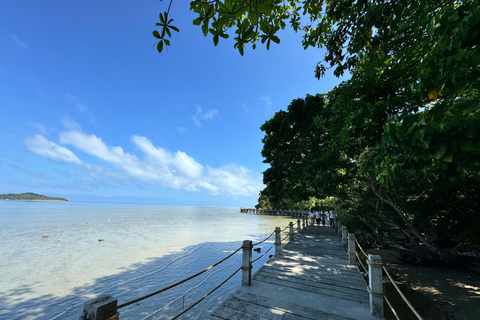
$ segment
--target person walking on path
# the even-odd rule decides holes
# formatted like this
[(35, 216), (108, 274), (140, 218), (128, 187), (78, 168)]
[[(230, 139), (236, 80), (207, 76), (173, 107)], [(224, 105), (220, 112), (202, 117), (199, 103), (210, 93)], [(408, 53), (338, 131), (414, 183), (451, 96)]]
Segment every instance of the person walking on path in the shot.
[(330, 227), (334, 228), (335, 227), (335, 223), (334, 222), (336, 217), (336, 213), (332, 208), (329, 213)]
[(321, 211), (321, 217), (322, 225), (325, 226), (326, 219), (326, 215), (324, 211)]
[(311, 209), (310, 213), (309, 213), (311, 225), (314, 225), (314, 219), (315, 215), (313, 209)]
[(317, 211), (315, 214), (315, 218), (318, 226), (320, 226), (320, 222), (321, 216), (320, 218), (320, 213)]

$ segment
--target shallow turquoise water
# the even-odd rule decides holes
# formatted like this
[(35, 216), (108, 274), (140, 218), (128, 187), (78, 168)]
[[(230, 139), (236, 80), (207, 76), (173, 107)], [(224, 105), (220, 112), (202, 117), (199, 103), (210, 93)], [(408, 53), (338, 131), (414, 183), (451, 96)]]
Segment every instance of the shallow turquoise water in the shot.
[[(0, 201), (0, 319), (77, 319), (83, 308), (83, 301), (102, 293), (109, 294), (118, 299), (120, 304), (157, 290), (198, 272), (220, 260), (241, 246), (243, 240), (260, 241), (270, 234), (276, 226), (284, 228), (292, 220), (283, 217), (263, 216), (240, 213), (238, 208), (196, 207), (179, 207), (102, 203), (58, 202), (34, 202)], [(241, 263), (241, 251), (219, 266), (176, 288), (120, 310), (122, 320), (131, 319), (168, 319), (177, 314), (215, 287), (237, 269)], [(238, 274), (210, 297), (188, 312), (182, 319), (202, 319), (240, 284), (240, 275)], [(266, 261), (267, 257), (259, 260), (254, 266), (255, 271)], [(271, 240), (262, 244), (262, 252), (273, 244)], [(254, 252), (253, 260), (261, 254)]]

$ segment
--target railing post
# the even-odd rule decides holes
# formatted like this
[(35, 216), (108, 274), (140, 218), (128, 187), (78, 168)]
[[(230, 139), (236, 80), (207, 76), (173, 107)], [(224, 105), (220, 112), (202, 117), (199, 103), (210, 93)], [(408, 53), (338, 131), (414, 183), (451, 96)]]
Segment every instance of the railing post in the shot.
[(347, 245), (347, 232), (348, 234), (346, 226), (342, 226), (342, 244), (345, 248)]
[(356, 251), (355, 234), (353, 233), (348, 233), (348, 244), (349, 260), (349, 264), (351, 265), (355, 265), (356, 263)]
[(384, 317), (383, 296), (383, 280), (382, 261), (381, 256), (369, 254), (367, 262), (369, 266), (369, 286), (368, 288), (370, 304), (370, 310), (372, 315), (380, 317)]
[(110, 296), (111, 295), (104, 295), (91, 299), (84, 302), (84, 307), (82, 315), (80, 316), (78, 320), (111, 320), (118, 319), (117, 306), (117, 300)]
[(337, 226), (337, 232), (340, 236), (341, 235), (342, 229), (342, 225), (341, 221), (338, 221)]
[(281, 229), (280, 227), (276, 227), (275, 230), (275, 255), (281, 255)]
[(294, 229), (293, 222), (290, 222), (289, 225), (289, 235), (290, 237), (289, 236), (290, 241), (294, 241)]
[(242, 286), (249, 286), (251, 285), (251, 281), (252, 259), (252, 250), (253, 246), (251, 240), (244, 240), (243, 243), (242, 250), (243, 248), (242, 267), (241, 265), (242, 271)]
[(302, 221), (303, 230), (306, 228), (305, 223), (305, 216), (304, 218), (303, 216)]
[(299, 232), (301, 229), (301, 222), (299, 218), (297, 221), (297, 231)]

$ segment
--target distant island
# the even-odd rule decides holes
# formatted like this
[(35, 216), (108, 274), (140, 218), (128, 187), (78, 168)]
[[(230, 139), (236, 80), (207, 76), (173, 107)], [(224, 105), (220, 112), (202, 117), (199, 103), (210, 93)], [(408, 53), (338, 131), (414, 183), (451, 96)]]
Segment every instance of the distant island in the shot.
[(65, 198), (57, 197), (50, 197), (33, 193), (27, 192), (29, 193), (12, 194), (14, 193), (4, 194), (0, 194), (0, 200), (29, 200), (48, 201), (69, 201)]

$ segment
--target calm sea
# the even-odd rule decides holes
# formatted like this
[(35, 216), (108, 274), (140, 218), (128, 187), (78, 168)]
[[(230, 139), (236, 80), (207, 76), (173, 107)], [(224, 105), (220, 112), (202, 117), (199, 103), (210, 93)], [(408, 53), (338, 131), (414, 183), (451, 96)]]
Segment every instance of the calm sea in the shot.
[[(285, 228), (292, 219), (288, 218), (239, 213), (239, 208), (201, 207), (185, 207), (98, 203), (18, 201), (1, 200), (0, 205), (0, 320), (29, 319), (77, 319), (81, 313), (84, 301), (100, 294), (108, 294), (117, 299), (120, 304), (158, 290), (196, 273), (219, 261), (241, 246), (243, 240), (261, 241), (277, 227)], [(241, 266), (241, 251), (225, 262), (196, 278), (173, 289), (119, 310), (122, 320), (133, 319), (169, 319), (182, 311), (214, 288)], [(222, 287), (187, 313), (180, 319), (202, 319), (214, 309), (240, 285), (241, 280), (239, 272)], [(273, 244), (273, 238), (261, 245), (262, 253), (253, 253), (254, 260)], [(266, 261), (273, 250), (254, 264), (254, 272)]]

